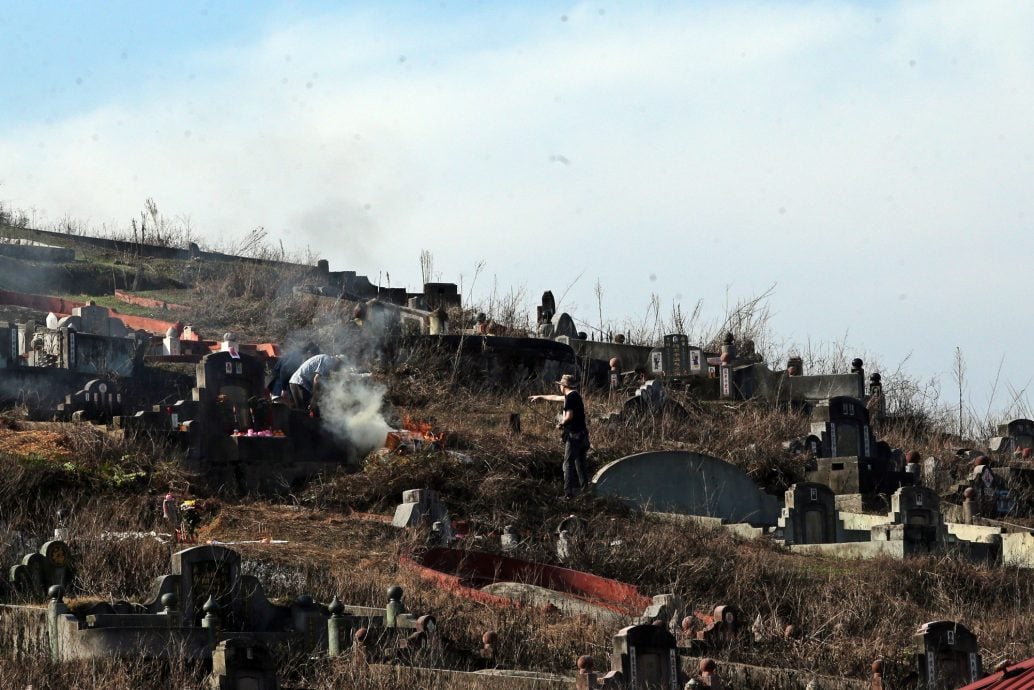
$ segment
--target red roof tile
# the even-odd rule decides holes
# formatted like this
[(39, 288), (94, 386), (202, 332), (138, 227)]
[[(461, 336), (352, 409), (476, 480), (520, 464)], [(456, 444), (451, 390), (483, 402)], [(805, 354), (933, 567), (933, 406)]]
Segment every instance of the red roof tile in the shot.
[(959, 690), (1034, 690), (1034, 657), (1027, 660), (1014, 664), (1003, 670), (992, 674), (980, 680), (965, 686)]

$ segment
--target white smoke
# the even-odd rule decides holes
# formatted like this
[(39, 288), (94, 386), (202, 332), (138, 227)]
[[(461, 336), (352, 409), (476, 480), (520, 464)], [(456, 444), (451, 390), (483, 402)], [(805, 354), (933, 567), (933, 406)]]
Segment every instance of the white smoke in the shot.
[(324, 428), (340, 439), (351, 443), (357, 448), (360, 458), (383, 446), (387, 435), (391, 428), (383, 416), (382, 409), (386, 387), (372, 380), (368, 373), (359, 373), (355, 369), (343, 368), (320, 383), (324, 387), (320, 395), (319, 407)]

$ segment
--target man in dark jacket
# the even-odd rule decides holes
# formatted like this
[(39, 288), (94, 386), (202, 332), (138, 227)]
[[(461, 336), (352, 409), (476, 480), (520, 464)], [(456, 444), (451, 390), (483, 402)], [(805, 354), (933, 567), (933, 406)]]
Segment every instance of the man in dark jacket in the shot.
[(578, 383), (575, 377), (565, 373), (557, 383), (561, 391), (561, 395), (532, 395), (529, 401), (544, 400), (563, 403), (563, 417), (556, 427), (562, 430), (562, 436), (565, 446), (563, 467), (564, 479), (564, 496), (569, 499), (574, 497), (577, 491), (586, 489), (588, 485), (587, 453), (590, 445), (585, 413), (584, 403), (577, 389)]
[(309, 342), (301, 347), (294, 347), (276, 361), (272, 369), (271, 378), (267, 387), (272, 397), (277, 397), (289, 394), (289, 381), (294, 372), (308, 359), (320, 353), (316, 343)]

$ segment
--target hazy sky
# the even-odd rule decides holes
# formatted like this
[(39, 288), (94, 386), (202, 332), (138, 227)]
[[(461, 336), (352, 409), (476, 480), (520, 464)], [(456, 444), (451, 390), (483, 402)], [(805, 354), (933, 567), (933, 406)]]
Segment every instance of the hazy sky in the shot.
[(653, 294), (689, 307), (702, 298), (705, 318), (719, 317), (726, 303), (774, 288), (770, 329), (786, 343), (849, 341), (852, 350), (875, 352), (887, 371), (909, 356), (906, 371), (923, 378), (940, 375), (946, 394), (956, 345), (967, 359), (970, 397), (983, 412), (1000, 361), (1005, 357), (996, 407), (1007, 402), (1007, 387), (1025, 388), (1034, 374), (1027, 350), (1034, 332), (1020, 299), (1031, 288), (1034, 204), (1034, 4), (937, 1), (933, 2), (461, 3), (333, 3), (329, 2), (1, 3), (0, 36), (6, 51), (0, 69), (0, 202), (31, 211), (41, 227), (64, 218), (125, 227), (151, 196), (166, 215), (188, 218), (195, 232), (213, 244), (262, 226), (290, 249), (310, 249), (337, 269), (351, 269), (415, 288), (420, 281), (419, 251), (431, 250), (442, 280), (469, 283), (479, 262), (485, 265), (473, 292), (525, 288), (530, 308), (544, 289), (567, 294), (562, 306), (584, 321), (598, 322), (594, 285), (600, 281), (605, 319), (641, 318)]

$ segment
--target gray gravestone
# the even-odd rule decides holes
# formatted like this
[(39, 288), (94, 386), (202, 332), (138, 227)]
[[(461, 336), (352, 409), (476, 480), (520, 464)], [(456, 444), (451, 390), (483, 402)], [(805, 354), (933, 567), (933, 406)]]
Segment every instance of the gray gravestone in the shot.
[(637, 454), (609, 463), (598, 471), (592, 481), (596, 495), (615, 497), (648, 510), (720, 518), (732, 523), (748, 522), (756, 526), (775, 526), (780, 512), (779, 502), (775, 497), (764, 494), (750, 478), (736, 466), (714, 457), (687, 451), (660, 451)]

